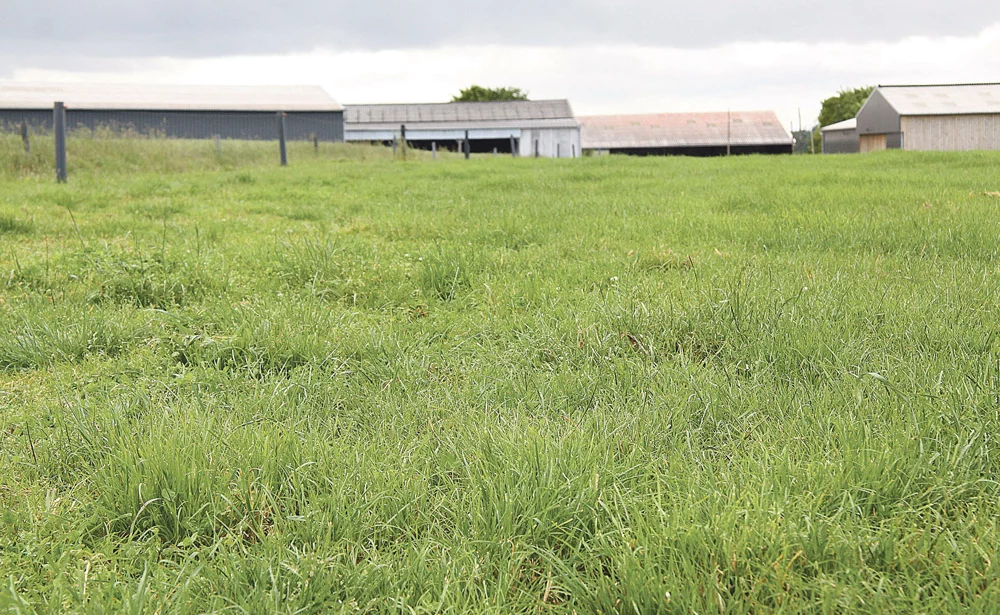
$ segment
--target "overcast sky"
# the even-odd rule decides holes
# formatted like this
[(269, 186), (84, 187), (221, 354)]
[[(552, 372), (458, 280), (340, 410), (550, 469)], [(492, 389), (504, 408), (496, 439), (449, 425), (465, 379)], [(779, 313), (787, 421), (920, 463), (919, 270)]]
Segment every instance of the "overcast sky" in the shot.
[(813, 3), (790, 0), (702, 0), (698, 2), (668, 0), (459, 2), (451, 0), (371, 0), (367, 2), (332, 0), (37, 0), (0, 0), (0, 80), (88, 81), (253, 84), (319, 83), (341, 102), (441, 101), (468, 84), (522, 86), (535, 98), (570, 98), (578, 114), (630, 112), (775, 109), (784, 121), (810, 123), (818, 112), (820, 100), (842, 88), (876, 83), (1000, 81), (1000, 1), (954, 0), (946, 3), (923, 0), (841, 0), (834, 11), (818, 11)]

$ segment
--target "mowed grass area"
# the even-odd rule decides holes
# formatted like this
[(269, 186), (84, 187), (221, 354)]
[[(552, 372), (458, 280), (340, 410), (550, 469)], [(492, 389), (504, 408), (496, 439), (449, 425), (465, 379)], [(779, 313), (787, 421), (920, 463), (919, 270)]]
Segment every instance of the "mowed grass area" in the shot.
[(109, 146), (102, 159), (71, 162), (69, 185), (55, 185), (45, 164), (15, 166), (12, 145), (0, 172), (0, 608), (19, 613), (900, 613), (987, 612), (1000, 606), (1000, 195), (1000, 157), (997, 153), (712, 159), (453, 160), (394, 162), (379, 152), (315, 157), (293, 150), (292, 167), (281, 169), (265, 154), (243, 166), (204, 163), (184, 167), (152, 152), (143, 166)]

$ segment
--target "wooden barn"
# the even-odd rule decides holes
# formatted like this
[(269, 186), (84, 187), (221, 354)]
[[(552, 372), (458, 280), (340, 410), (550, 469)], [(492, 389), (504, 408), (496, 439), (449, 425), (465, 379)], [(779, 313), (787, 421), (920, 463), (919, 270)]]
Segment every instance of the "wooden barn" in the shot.
[(894, 149), (926, 151), (1000, 150), (1000, 83), (986, 83), (982, 84), (878, 86), (856, 116), (860, 152)]

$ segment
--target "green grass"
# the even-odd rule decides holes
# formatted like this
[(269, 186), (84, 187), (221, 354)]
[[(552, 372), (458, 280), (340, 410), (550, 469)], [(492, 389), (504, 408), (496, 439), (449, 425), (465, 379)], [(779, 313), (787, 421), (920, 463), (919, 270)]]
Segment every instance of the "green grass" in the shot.
[(55, 185), (42, 144), (28, 160), (14, 138), (0, 141), (0, 611), (47, 613), (897, 613), (990, 612), (1000, 603), (1000, 197), (1000, 156), (994, 153), (699, 159), (459, 160), (392, 162), (384, 150), (328, 146), (317, 158), (307, 146), (292, 147), (292, 167), (277, 168), (272, 144), (230, 144), (233, 158), (216, 161), (213, 143), (71, 140), (69, 185)]

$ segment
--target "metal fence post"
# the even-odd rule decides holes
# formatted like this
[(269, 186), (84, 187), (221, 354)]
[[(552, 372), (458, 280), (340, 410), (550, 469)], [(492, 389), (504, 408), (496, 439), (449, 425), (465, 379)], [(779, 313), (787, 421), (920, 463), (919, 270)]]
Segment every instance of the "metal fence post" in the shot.
[(313, 133), (312, 137), (313, 139), (315, 156), (316, 154), (318, 157), (319, 151), (319, 142), (318, 137), (316, 133)]
[(511, 150), (512, 157), (516, 158), (517, 156), (517, 150), (515, 137), (512, 135), (510, 136)]
[(436, 141), (432, 141), (431, 147), (432, 155), (432, 159), (436, 160), (437, 156), (437, 150)]
[(577, 157), (576, 152), (576, 148), (575, 144), (572, 144), (571, 147), (572, 154), (572, 158), (575, 159)]
[(67, 179), (66, 148), (66, 116), (64, 103), (55, 101), (54, 108), (55, 155), (56, 177), (58, 183), (65, 183)]
[(30, 154), (31, 150), (30, 138), (28, 126), (26, 122), (22, 122), (20, 128), (21, 136), (26, 153)]
[(401, 124), (401, 141), (400, 145), (402, 152), (402, 159), (405, 161), (407, 157), (406, 129), (405, 124)]
[(561, 158), (561, 143), (557, 143), (556, 146), (556, 159)]
[(470, 157), (471, 151), (471, 146), (469, 138), (469, 132), (467, 129), (465, 132), (464, 150), (465, 154), (465, 158), (467, 161)]
[(539, 141), (537, 138), (534, 142), (534, 155), (535, 159), (540, 157), (540, 152)]
[(285, 112), (277, 112), (277, 117), (280, 157), (281, 161), (281, 166), (287, 166), (288, 163), (287, 158), (286, 131), (285, 122)]
[(221, 135), (217, 134), (213, 135), (215, 143), (216, 153), (217, 156), (221, 156), (222, 151), (221, 148)]

